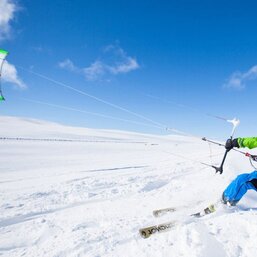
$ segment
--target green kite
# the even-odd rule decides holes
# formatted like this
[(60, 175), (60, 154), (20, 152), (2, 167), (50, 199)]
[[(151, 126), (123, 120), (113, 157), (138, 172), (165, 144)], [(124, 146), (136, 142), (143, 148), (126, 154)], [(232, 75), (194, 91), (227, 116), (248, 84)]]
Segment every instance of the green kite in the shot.
[(8, 56), (8, 51), (2, 50), (4, 49), (0, 49), (0, 101), (4, 101), (5, 99), (2, 93), (2, 85), (1, 87), (2, 79), (2, 70), (7, 54)]

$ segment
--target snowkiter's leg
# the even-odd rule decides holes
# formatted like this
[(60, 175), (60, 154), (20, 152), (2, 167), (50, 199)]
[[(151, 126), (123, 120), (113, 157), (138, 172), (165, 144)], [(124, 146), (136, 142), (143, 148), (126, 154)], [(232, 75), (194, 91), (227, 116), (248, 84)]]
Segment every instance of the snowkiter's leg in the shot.
[(237, 177), (237, 178), (230, 183), (223, 193), (222, 198), (223, 203), (228, 204), (233, 206), (237, 204), (248, 190), (252, 189), (257, 190), (257, 189), (254, 184), (255, 184), (256, 180), (255, 179), (251, 180), (249, 180), (249, 174), (243, 174), (238, 176)]
[(253, 179), (249, 181), (252, 183), (256, 190), (257, 192), (257, 179)]

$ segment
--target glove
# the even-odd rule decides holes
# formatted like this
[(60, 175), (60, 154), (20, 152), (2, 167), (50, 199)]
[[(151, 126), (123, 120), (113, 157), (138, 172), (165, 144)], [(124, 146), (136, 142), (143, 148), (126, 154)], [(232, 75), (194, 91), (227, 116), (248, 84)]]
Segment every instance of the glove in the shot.
[(235, 139), (231, 140), (233, 139), (228, 139), (226, 142), (225, 146), (226, 150), (230, 151), (232, 149), (235, 147), (239, 148), (238, 140), (236, 137)]

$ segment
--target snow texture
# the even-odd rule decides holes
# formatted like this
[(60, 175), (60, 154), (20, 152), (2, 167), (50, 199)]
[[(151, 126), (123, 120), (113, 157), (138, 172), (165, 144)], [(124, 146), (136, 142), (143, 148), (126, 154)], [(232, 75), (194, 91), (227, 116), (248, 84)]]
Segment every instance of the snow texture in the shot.
[[(251, 172), (252, 168), (244, 156), (231, 151), (227, 158), (222, 175), (215, 174), (214, 170), (197, 162), (178, 157), (184, 155), (191, 159), (219, 165), (225, 150), (218, 146), (211, 146), (211, 152), (208, 144), (199, 140), (175, 135), (165, 136), (146, 135), (128, 132), (67, 127), (59, 124), (35, 120), (1, 116), (0, 122), (0, 256), (39, 256), (68, 257), (76, 256), (97, 257), (156, 256), (225, 257), (255, 257), (257, 250), (257, 194), (253, 191), (249, 192), (237, 206), (232, 208), (222, 207), (215, 213), (199, 219), (189, 218), (189, 214), (199, 211), (210, 204), (218, 201), (224, 189), (235, 176), (244, 172)], [(159, 234), (143, 240), (137, 231), (142, 227), (164, 222), (177, 219), (181, 223), (169, 232)], [(156, 218), (152, 215), (153, 209), (177, 207), (179, 211)]]

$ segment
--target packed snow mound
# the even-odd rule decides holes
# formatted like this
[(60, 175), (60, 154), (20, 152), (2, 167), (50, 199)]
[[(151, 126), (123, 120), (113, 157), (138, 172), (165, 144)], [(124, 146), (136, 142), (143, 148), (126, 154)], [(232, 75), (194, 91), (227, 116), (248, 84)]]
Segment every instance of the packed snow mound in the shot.
[[(252, 171), (252, 167), (243, 155), (230, 151), (226, 161), (223, 175), (216, 174), (213, 169), (199, 163), (202, 162), (219, 165), (224, 153), (223, 147), (212, 146), (200, 140), (175, 135), (165, 136), (146, 135), (122, 131), (101, 130), (70, 127), (45, 121), (11, 117), (0, 117), (0, 162), (0, 256), (84, 256), (88, 257), (105, 256), (195, 256), (199, 257), (212, 256), (237, 256), (252, 257), (256, 255), (257, 249), (256, 241), (257, 235), (257, 194), (253, 191), (248, 193), (236, 208), (222, 208), (215, 213), (200, 219), (187, 220), (188, 216), (219, 200), (221, 194), (230, 181), (238, 174)], [(156, 235), (147, 239), (142, 239), (137, 231), (142, 227), (171, 220), (178, 220), (181, 224), (169, 232)], [(158, 218), (153, 217), (152, 210), (166, 207), (176, 207), (177, 211)], [(37, 139), (70, 139), (70, 141), (15, 140), (14, 137)]]

